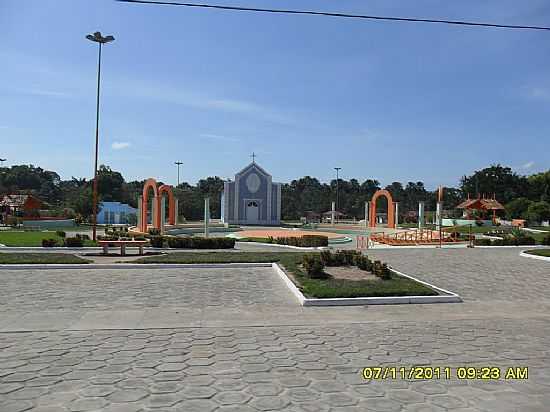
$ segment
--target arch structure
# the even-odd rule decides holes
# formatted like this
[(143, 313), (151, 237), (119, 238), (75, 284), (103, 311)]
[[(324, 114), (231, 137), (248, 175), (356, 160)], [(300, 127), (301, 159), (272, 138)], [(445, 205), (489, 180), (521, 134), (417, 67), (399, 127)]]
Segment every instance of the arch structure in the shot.
[(370, 206), (369, 227), (376, 227), (376, 203), (379, 197), (384, 196), (387, 200), (387, 213), (388, 217), (387, 222), (387, 228), (395, 228), (395, 205), (392, 196), (390, 192), (386, 190), (377, 190), (374, 194), (371, 200)]
[(163, 214), (161, 209), (163, 205), (162, 200), (163, 196), (166, 195), (168, 202), (168, 224), (172, 225), (176, 225), (176, 202), (173, 193), (172, 186), (163, 184), (159, 188), (155, 179), (151, 178), (146, 180), (144, 185), (140, 203), (141, 215), (139, 231), (146, 233), (148, 231), (149, 227), (147, 220), (148, 214), (148, 208), (149, 198), (151, 190), (153, 195), (152, 203), (153, 207), (152, 213), (151, 226), (162, 231), (163, 224), (162, 219)]

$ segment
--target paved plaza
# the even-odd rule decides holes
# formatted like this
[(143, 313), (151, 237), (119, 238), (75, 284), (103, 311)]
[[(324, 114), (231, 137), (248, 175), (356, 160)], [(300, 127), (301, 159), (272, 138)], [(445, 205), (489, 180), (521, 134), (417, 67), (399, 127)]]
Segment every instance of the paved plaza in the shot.
[[(397, 269), (456, 292), (464, 298), (464, 304), (450, 304), (315, 308), (302, 308), (269, 267), (191, 269), (123, 269), (1, 270), (0, 280), (0, 411), (244, 411), (463, 411), (550, 411), (550, 263), (520, 257), (518, 248), (472, 250), (405, 249), (372, 251), (368, 254), (389, 262)], [(364, 381), (361, 376), (363, 366), (402, 365), (530, 367), (528, 380), (470, 381), (457, 379)]]

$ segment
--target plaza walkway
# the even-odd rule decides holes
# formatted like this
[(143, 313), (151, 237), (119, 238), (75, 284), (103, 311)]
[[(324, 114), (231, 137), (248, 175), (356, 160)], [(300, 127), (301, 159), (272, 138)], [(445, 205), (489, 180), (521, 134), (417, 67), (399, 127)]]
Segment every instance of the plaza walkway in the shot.
[[(550, 403), (550, 263), (518, 257), (518, 249), (437, 250), (433, 249), (373, 250), (370, 255), (388, 261), (398, 269), (459, 293), (466, 301), (461, 304), (411, 305), (344, 308), (302, 308), (269, 268), (166, 269), (60, 270), (0, 270), (0, 411), (221, 411), (458, 411), (548, 411)], [(529, 380), (488, 381), (451, 379), (363, 381), (360, 372), (363, 367), (380, 365), (407, 366), (419, 364), (435, 366), (529, 366)]]

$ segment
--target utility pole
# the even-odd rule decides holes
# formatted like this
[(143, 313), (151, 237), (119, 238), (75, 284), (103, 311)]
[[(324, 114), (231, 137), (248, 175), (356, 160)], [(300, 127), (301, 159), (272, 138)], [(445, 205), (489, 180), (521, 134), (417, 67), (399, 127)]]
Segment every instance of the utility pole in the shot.
[(105, 37), (102, 36), (100, 32), (95, 32), (94, 34), (87, 35), (86, 38), (91, 41), (98, 43), (99, 47), (98, 50), (98, 60), (97, 83), (96, 119), (95, 148), (94, 178), (93, 187), (93, 217), (92, 215), (93, 233), (92, 237), (95, 242), (97, 235), (97, 212), (98, 190), (98, 181), (97, 177), (98, 169), (98, 154), (99, 132), (100, 97), (101, 62), (102, 45), (114, 41), (114, 37), (110, 35)]
[(336, 202), (335, 207), (336, 205), (336, 212), (338, 212), (339, 204), (338, 202), (339, 198), (339, 170), (343, 169), (340, 167), (336, 167), (334, 168), (336, 171)]
[(177, 188), (180, 184), (180, 166), (183, 165), (183, 162), (179, 161), (177, 161), (173, 163), (176, 165), (177, 165)]

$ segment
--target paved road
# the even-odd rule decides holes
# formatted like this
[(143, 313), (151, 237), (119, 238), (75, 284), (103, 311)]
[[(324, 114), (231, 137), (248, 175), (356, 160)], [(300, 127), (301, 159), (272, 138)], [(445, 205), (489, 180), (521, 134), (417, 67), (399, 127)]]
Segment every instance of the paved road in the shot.
[[(445, 411), (549, 411), (550, 399), (550, 301), (549, 297), (550, 263), (518, 257), (518, 250), (430, 250), (372, 251), (402, 270), (462, 294), (465, 304), (384, 306), (361, 308), (301, 308), (268, 268), (186, 270), (90, 270), (0, 271), (0, 411), (7, 411), (219, 411)], [(418, 364), (449, 366), (529, 366), (529, 380), (492, 382), (451, 379), (415, 381), (401, 379), (366, 382), (360, 376), (361, 367), (376, 365), (408, 366)], [(525, 280), (525, 286), (516, 280), (518, 276)]]

